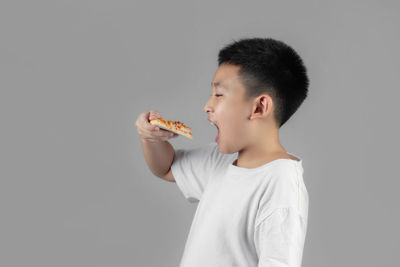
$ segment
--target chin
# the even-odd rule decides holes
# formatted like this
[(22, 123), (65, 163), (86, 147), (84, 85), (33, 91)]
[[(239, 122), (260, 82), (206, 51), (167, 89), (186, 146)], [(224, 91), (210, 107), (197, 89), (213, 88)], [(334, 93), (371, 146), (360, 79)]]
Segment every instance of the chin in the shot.
[(232, 154), (238, 152), (236, 151), (235, 151), (226, 147), (219, 142), (216, 144), (218, 144), (218, 148), (220, 153), (227, 154)]
[(220, 153), (226, 154), (225, 150), (224, 149), (221, 145), (220, 142), (216, 142), (218, 146), (218, 149)]

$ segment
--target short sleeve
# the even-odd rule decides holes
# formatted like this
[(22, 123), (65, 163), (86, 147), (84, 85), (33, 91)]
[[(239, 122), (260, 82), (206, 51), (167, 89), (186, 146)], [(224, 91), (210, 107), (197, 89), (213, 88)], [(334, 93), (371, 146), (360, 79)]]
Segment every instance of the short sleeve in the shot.
[(174, 160), (171, 166), (171, 170), (175, 179), (177, 185), (185, 197), (189, 202), (194, 203), (199, 201), (209, 180), (213, 170), (215, 169), (216, 162), (215, 158), (218, 148), (216, 143), (209, 143), (208, 145), (201, 147), (187, 150), (181, 149), (176, 150)]
[(295, 208), (291, 207), (285, 208), (277, 208), (266, 218), (257, 225), (255, 229), (255, 244), (257, 253), (259, 260), (258, 267), (301, 267), (304, 246), (307, 227), (307, 221), (298, 212)]

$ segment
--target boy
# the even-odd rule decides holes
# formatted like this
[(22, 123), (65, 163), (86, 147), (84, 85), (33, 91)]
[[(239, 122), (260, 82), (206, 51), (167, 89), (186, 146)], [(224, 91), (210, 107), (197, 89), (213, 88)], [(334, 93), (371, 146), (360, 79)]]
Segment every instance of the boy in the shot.
[(167, 140), (171, 137), (169, 132), (149, 124), (149, 120), (160, 117), (159, 112), (151, 111), (140, 115), (136, 123), (147, 163), (154, 174), (168, 181), (175, 182), (189, 202), (199, 202), (185, 247), (180, 266), (185, 267), (280, 266), (300, 267), (306, 234), (308, 213), (308, 194), (303, 178), (302, 159), (286, 151), (280, 143), (278, 130), (295, 112), (307, 96), (309, 82), (303, 61), (294, 50), (282, 42), (268, 38), (250, 38), (232, 42), (220, 51), (218, 57), (219, 66), (214, 76), (212, 87), (213, 93), (204, 107), (210, 122), (218, 128), (218, 134), (214, 142), (200, 148), (187, 150), (179, 149), (175, 151)]

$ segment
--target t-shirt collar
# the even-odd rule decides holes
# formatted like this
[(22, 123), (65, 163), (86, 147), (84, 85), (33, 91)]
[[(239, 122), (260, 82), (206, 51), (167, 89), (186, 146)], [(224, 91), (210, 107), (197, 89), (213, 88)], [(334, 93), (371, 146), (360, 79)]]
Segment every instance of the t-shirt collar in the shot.
[(270, 167), (283, 162), (291, 162), (295, 164), (301, 171), (303, 170), (302, 165), (302, 158), (292, 153), (286, 152), (286, 153), (299, 159), (299, 161), (291, 159), (282, 158), (276, 159), (258, 167), (254, 168), (249, 168), (239, 167), (232, 164), (237, 160), (237, 156), (229, 163), (228, 168), (228, 172), (240, 174), (245, 174), (254, 173), (265, 170), (265, 169), (270, 168)]

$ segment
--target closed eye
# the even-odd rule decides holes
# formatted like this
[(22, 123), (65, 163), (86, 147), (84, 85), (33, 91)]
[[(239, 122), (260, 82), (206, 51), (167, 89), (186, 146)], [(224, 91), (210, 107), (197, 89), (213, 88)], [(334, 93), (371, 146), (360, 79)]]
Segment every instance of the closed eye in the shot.
[(217, 94), (214, 96), (218, 97), (223, 96), (221, 94)]

